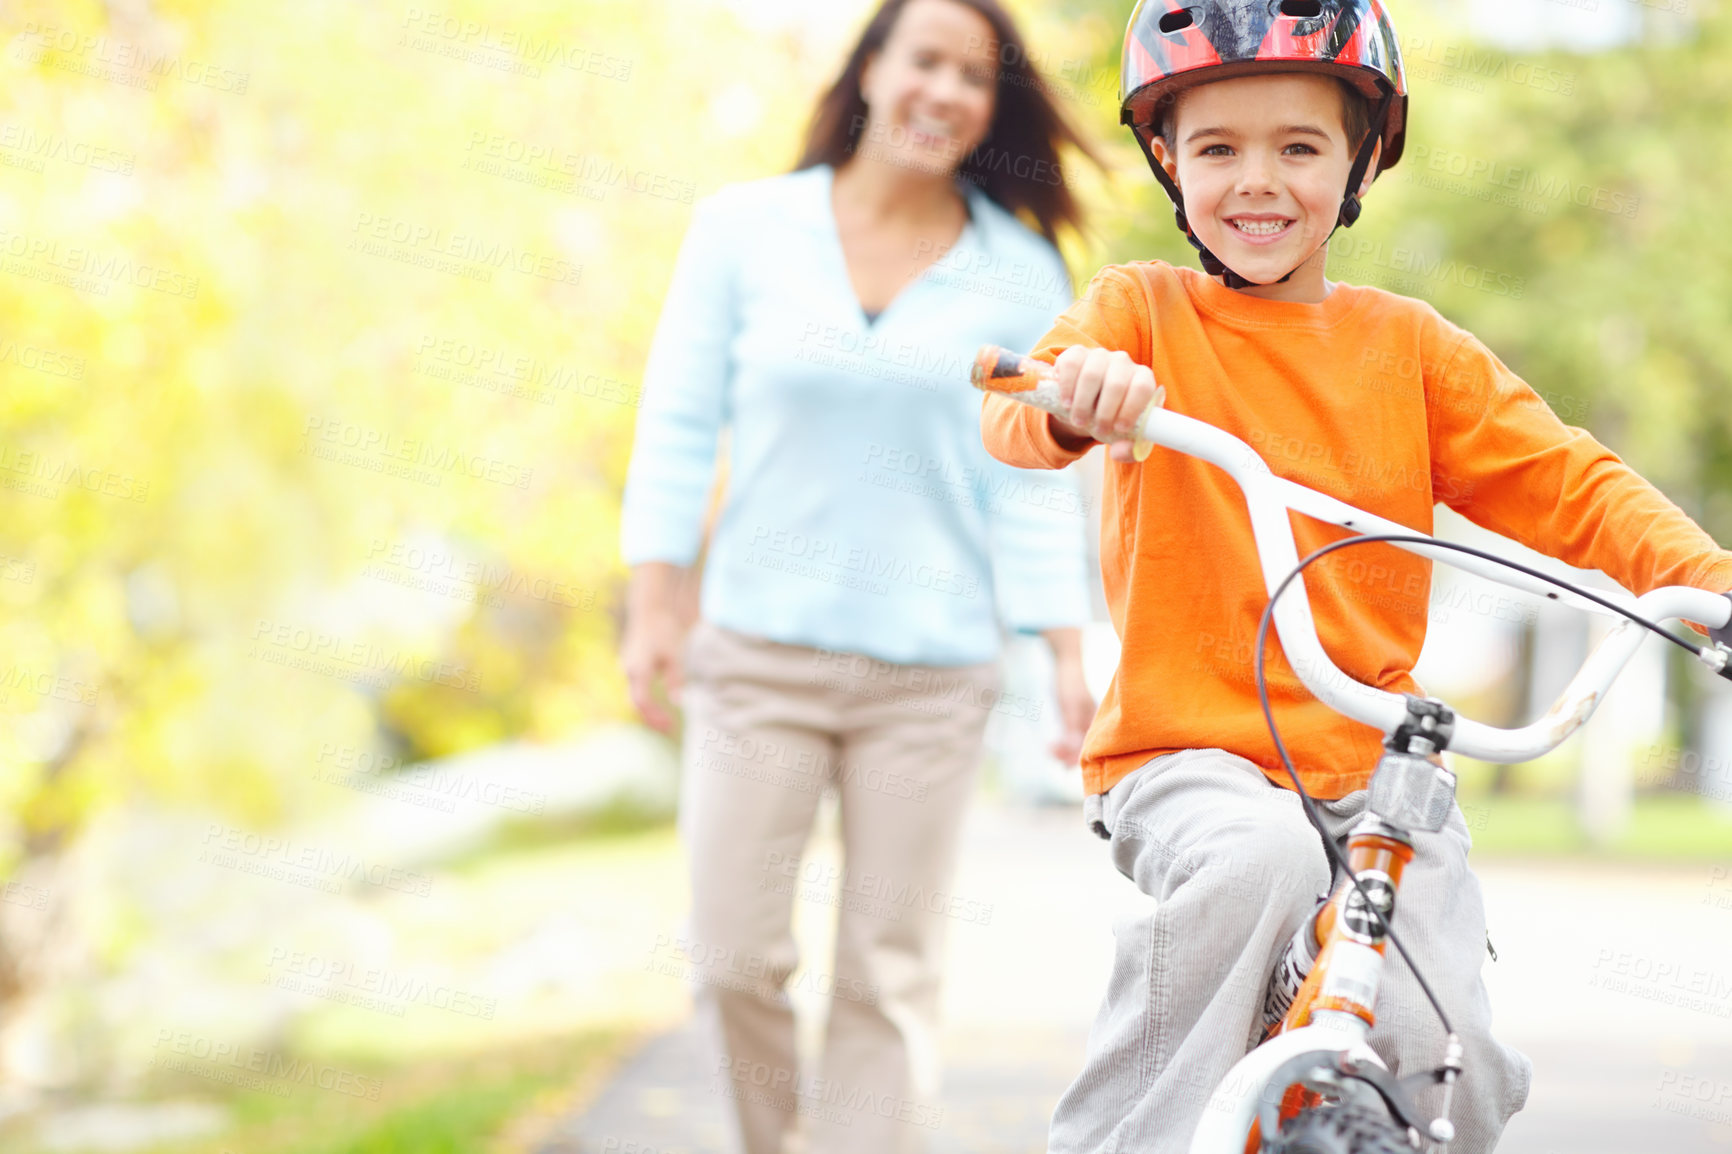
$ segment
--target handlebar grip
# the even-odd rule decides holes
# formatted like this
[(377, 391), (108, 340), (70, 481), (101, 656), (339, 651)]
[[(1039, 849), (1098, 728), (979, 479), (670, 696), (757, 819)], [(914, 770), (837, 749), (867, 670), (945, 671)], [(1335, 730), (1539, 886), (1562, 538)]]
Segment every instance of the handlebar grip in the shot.
[[(970, 380), (974, 387), (982, 391), (996, 393), (1068, 420), (1069, 408), (1060, 397), (1054, 367), (1035, 359), (995, 345), (984, 345), (979, 350), (971, 369)], [(1154, 445), (1143, 433), (1150, 415), (1162, 407), (1165, 390), (1158, 390), (1156, 398), (1139, 417), (1135, 433), (1127, 437), (1108, 437), (1107, 441), (1130, 441), (1133, 445), (1133, 457), (1138, 462), (1146, 460)]]
[(978, 390), (1011, 394), (1036, 390), (1040, 384), (1053, 379), (1054, 371), (1051, 366), (1032, 358), (995, 345), (984, 345), (978, 352), (971, 371), (971, 382)]

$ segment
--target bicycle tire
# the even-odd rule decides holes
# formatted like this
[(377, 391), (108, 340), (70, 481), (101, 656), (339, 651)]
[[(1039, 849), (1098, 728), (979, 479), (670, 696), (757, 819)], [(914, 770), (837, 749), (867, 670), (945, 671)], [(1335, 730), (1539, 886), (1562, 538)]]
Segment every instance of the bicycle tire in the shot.
[(1407, 1130), (1399, 1125), (1383, 1110), (1354, 1105), (1316, 1106), (1302, 1111), (1283, 1125), (1277, 1142), (1265, 1144), (1268, 1154), (1414, 1154), (1415, 1148), (1410, 1142)]

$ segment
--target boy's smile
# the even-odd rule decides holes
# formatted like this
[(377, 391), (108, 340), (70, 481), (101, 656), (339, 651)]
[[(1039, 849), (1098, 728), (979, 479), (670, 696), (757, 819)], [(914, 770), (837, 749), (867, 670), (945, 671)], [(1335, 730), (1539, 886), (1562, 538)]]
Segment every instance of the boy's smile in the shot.
[(1272, 214), (1242, 213), (1227, 217), (1227, 223), (1244, 237), (1247, 243), (1258, 244), (1270, 244), (1284, 236), (1295, 222), (1293, 218)]
[(1183, 191), (1187, 217), (1198, 238), (1231, 269), (1255, 284), (1242, 291), (1271, 299), (1318, 302), (1326, 297), (1324, 242), (1335, 227), (1353, 160), (1353, 148), (1345, 135), (1342, 85), (1333, 78), (1309, 73), (1266, 73), (1203, 84), (1182, 93), (1173, 119), (1173, 140), (1155, 139), (1157, 157)]

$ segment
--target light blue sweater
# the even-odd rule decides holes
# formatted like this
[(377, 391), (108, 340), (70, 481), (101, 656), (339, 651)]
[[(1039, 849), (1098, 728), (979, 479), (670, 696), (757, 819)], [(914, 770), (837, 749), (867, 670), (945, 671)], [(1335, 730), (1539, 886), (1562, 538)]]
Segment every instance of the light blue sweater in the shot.
[(975, 351), (984, 342), (1029, 349), (1073, 298), (1068, 275), (1052, 247), (975, 189), (966, 189), (971, 219), (955, 245), (869, 324), (850, 285), (830, 200), (833, 169), (822, 166), (724, 189), (697, 205), (667, 295), (648, 365), (622, 518), (622, 552), (628, 565), (661, 560), (688, 567), (697, 557), (723, 429), (728, 485), (703, 574), (702, 615), (716, 625), (755, 637), (904, 663), (959, 665), (992, 660), (999, 648), (999, 623), (1023, 632), (1082, 624), (1089, 618), (1085, 547), (1086, 506), (1072, 476), (1012, 469), (987, 455), (979, 432), (980, 397), (966, 381)]

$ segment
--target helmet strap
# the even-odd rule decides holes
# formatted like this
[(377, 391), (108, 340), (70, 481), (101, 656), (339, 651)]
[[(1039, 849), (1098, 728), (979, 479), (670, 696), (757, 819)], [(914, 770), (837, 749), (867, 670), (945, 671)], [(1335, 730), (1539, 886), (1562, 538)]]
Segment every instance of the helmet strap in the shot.
[(1384, 136), (1395, 97), (1394, 90), (1388, 90), (1385, 94), (1372, 118), (1370, 127), (1360, 147), (1349, 175), (1346, 190), (1338, 217), (1337, 228), (1351, 228), (1363, 213), (1358, 191), (1369, 169), (1377, 146)]
[[(1174, 205), (1177, 225), (1200, 255), (1204, 271), (1210, 276), (1221, 277), (1226, 287), (1237, 290), (1261, 284), (1246, 279), (1229, 268), (1197, 237), (1186, 216), (1182, 191), (1155, 156), (1152, 148), (1153, 128), (1133, 126), (1133, 134), (1141, 147), (1153, 173)], [(1396, 94), (1391, 90), (1386, 92), (1372, 119), (1372, 124), (1358, 151), (1351, 169), (1335, 227), (1317, 247), (1321, 249), (1340, 227), (1351, 228), (1363, 213), (1358, 191), (1370, 166), (1377, 145), (1384, 134)], [(1300, 264), (1273, 284), (1285, 283), (1317, 252), (1316, 248)]]

